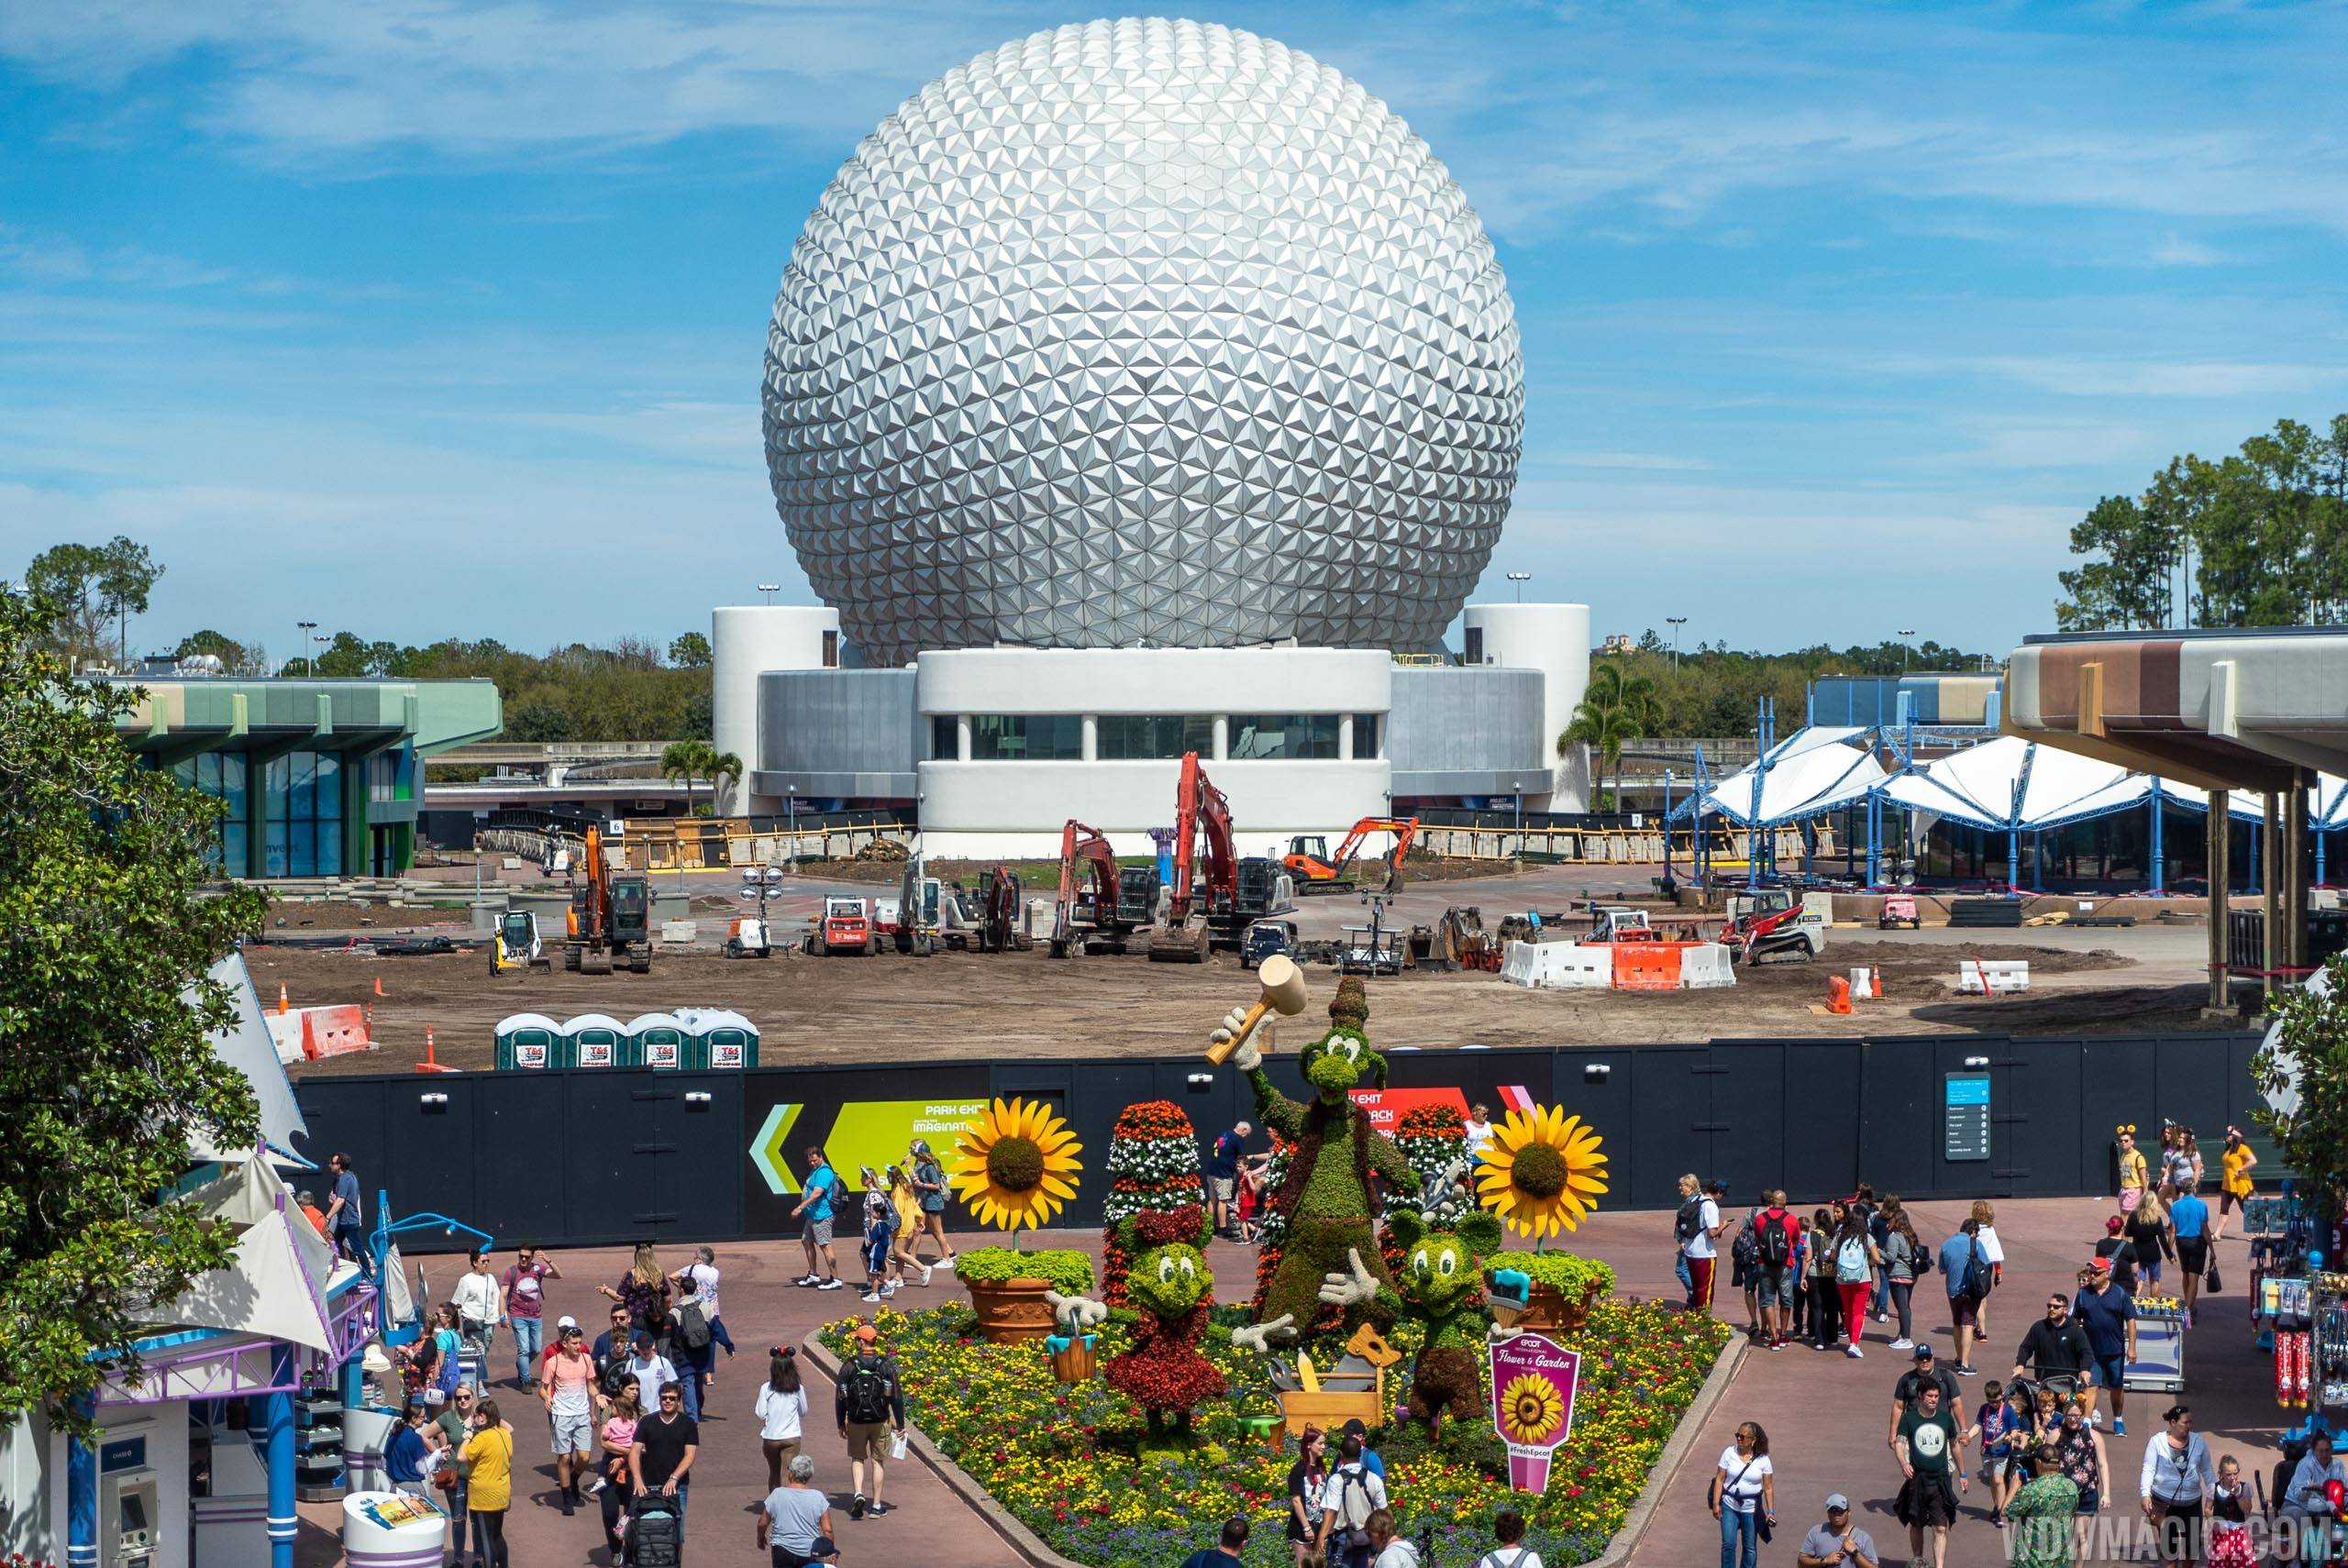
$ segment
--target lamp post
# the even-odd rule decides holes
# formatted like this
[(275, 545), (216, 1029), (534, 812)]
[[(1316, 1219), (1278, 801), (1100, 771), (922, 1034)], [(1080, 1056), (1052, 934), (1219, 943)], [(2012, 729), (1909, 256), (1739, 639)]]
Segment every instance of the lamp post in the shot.
[(1916, 635), (1913, 628), (1904, 628), (1898, 631), (1903, 644), (1903, 673), (1911, 666), (1912, 646), (1907, 642)]
[(1505, 574), (1507, 579), (1514, 587), (1514, 595), (1515, 602), (1522, 604), (1523, 585), (1531, 580), (1532, 573), (1512, 571)]
[(296, 623), (301, 635), (300, 642), (304, 649), (303, 659), (305, 666), (305, 674), (316, 676), (315, 661), (311, 657), (314, 634), (317, 624), (315, 621), (303, 620)]
[(1512, 788), (1514, 793), (1515, 813), (1516, 854), (1521, 858), (1523, 847), (1523, 786), (1521, 778), (1512, 778)]
[(758, 591), (765, 596), (767, 603), (771, 605), (774, 595), (780, 591), (780, 584), (761, 582), (756, 585)]
[(787, 869), (795, 875), (796, 858), (795, 803), (796, 787), (794, 783), (787, 785), (787, 816), (790, 839), (790, 848), (787, 857)]
[(1676, 675), (1679, 660), (1679, 651), (1680, 629), (1687, 622), (1688, 616), (1666, 616), (1667, 624), (1672, 626), (1673, 652), (1673, 670)]

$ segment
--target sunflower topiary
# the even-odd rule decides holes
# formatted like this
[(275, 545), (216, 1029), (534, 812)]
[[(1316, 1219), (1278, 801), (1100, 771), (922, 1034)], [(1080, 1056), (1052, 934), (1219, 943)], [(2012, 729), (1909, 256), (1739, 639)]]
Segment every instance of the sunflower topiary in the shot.
[(1504, 1123), (1497, 1126), (1476, 1177), (1479, 1199), (1512, 1229), (1538, 1240), (1576, 1228), (1606, 1190), (1605, 1171), (1608, 1157), (1600, 1150), (1600, 1137), (1576, 1116), (1567, 1116), (1560, 1108), (1511, 1110)]
[(1044, 1101), (997, 1100), (957, 1135), (956, 1162), (947, 1182), (982, 1222), (1009, 1231), (1041, 1228), (1075, 1195), (1081, 1147), (1068, 1126)]

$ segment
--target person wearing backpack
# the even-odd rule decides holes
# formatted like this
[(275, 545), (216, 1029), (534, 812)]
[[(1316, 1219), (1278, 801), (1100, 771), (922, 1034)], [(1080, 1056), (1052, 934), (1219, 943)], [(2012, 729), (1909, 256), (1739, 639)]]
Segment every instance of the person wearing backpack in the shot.
[[(885, 1460), (890, 1448), (892, 1429), (900, 1435), (905, 1430), (904, 1404), (898, 1364), (877, 1349), (878, 1331), (867, 1322), (855, 1329), (856, 1353), (843, 1366), (836, 1384), (836, 1423), (847, 1449), (853, 1494), (849, 1518), (860, 1521), (869, 1512), (876, 1518), (891, 1511), (880, 1496)], [(869, 1462), (872, 1485), (866, 1491), (864, 1474), (866, 1463)]]
[(1732, 1286), (1742, 1291), (1747, 1310), (1747, 1340), (1756, 1345), (1763, 1342), (1761, 1320), (1759, 1314), (1759, 1260), (1757, 1245), (1757, 1231), (1761, 1209), (1756, 1205), (1738, 1226), (1729, 1250), (1732, 1266)]
[[(1716, 1239), (1725, 1226), (1715, 1197), (1700, 1189), (1697, 1176), (1689, 1173), (1678, 1179), (1679, 1205), (1675, 1217), (1675, 1241), (1689, 1277), (1688, 1309), (1710, 1311), (1713, 1301), (1713, 1275), (1717, 1256)], [(1714, 1182), (1713, 1191), (1723, 1190), (1722, 1184)]]
[(1362, 1439), (1350, 1434), (1345, 1437), (1340, 1452), (1340, 1463), (1324, 1483), (1322, 1545), (1333, 1568), (1368, 1568), (1372, 1553), (1368, 1525), (1371, 1515), (1388, 1507), (1388, 1496), (1382, 1479), (1364, 1464)]
[(1522, 1514), (1514, 1507), (1503, 1507), (1493, 1518), (1493, 1533), (1498, 1545), (1477, 1561), (1473, 1568), (1545, 1568), (1539, 1554), (1522, 1545), (1526, 1525)]
[(1880, 1256), (1870, 1236), (1869, 1214), (1855, 1204), (1846, 1209), (1830, 1247), (1834, 1285), (1849, 1336), (1844, 1353), (1851, 1359), (1862, 1358), (1861, 1340), (1866, 1322), (1867, 1298), (1872, 1288), (1874, 1272), (1880, 1264)]
[(1979, 1307), (1990, 1289), (1990, 1264), (1977, 1239), (1979, 1221), (1968, 1217), (1956, 1232), (1948, 1238), (1939, 1249), (1938, 1261), (1949, 1299), (1956, 1352), (1955, 1372), (1961, 1376), (1975, 1375), (1969, 1354), (1978, 1324)]
[(1755, 1220), (1756, 1291), (1760, 1303), (1759, 1319), (1763, 1343), (1773, 1352), (1784, 1348), (1791, 1334), (1795, 1280), (1799, 1266), (1801, 1228), (1800, 1220), (1785, 1207), (1784, 1191), (1773, 1189), (1765, 1195), (1768, 1205), (1758, 1213)]
[(1888, 1199), (1883, 1216), (1887, 1222), (1885, 1237), (1878, 1246), (1898, 1325), (1898, 1332), (1891, 1348), (1907, 1349), (1913, 1345), (1912, 1292), (1920, 1271), (1932, 1265), (1905, 1210), (1892, 1207), (1893, 1200)]

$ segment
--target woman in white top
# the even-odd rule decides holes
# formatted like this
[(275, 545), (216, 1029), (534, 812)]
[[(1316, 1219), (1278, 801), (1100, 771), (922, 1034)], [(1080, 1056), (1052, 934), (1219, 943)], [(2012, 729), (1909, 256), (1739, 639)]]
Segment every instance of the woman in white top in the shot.
[[(1988, 1265), (1992, 1291), (2001, 1282), (2002, 1247), (1994, 1229), (1995, 1211), (1993, 1205), (1986, 1200), (1977, 1200), (1971, 1205), (1970, 1215), (1977, 1223), (1976, 1241)], [(1983, 1342), (1987, 1336), (1986, 1317), (1987, 1297), (1977, 1307), (1974, 1343)]]
[(456, 1286), (452, 1298), (458, 1307), (460, 1331), (466, 1339), (486, 1342), (487, 1330), (503, 1320), (502, 1289), (495, 1277), (487, 1271), (484, 1250), (475, 1248), (470, 1254), (470, 1268)]
[(1478, 1560), (1475, 1568), (1545, 1568), (1541, 1556), (1522, 1544), (1525, 1525), (1522, 1514), (1514, 1508), (1503, 1508), (1495, 1516), (1493, 1527), (1497, 1546)]
[(783, 1346), (771, 1357), (770, 1382), (760, 1386), (753, 1412), (761, 1424), (760, 1436), (770, 1479), (770, 1492), (781, 1485), (781, 1478), (791, 1459), (800, 1452), (803, 1420), (809, 1404), (792, 1346)]
[(1759, 1530), (1762, 1520), (1775, 1526), (1773, 1467), (1765, 1430), (1749, 1420), (1735, 1429), (1733, 1444), (1722, 1452), (1711, 1489), (1710, 1505), (1722, 1528), (1722, 1568), (1755, 1568)]

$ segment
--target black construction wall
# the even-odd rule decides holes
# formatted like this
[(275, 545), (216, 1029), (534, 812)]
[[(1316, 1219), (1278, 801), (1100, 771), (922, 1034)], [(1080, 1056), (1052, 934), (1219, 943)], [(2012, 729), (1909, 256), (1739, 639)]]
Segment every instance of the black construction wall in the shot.
[[(720, 1242), (794, 1234), (795, 1185), (778, 1194), (749, 1152), (770, 1128), (797, 1181), (808, 1144), (827, 1144), (852, 1187), (858, 1164), (898, 1159), (911, 1130), (949, 1153), (951, 1127), (987, 1097), (1047, 1099), (1069, 1119), (1085, 1147), (1078, 1199), (1061, 1223), (1096, 1225), (1108, 1183), (1102, 1168), (1113, 1121), (1128, 1103), (1162, 1097), (1183, 1106), (1203, 1140), (1254, 1111), (1240, 1076), (1191, 1057), (1170, 1060), (1068, 1060), (686, 1073), (632, 1069), (311, 1078), (296, 1085), (315, 1159), (348, 1153), (371, 1202), (386, 1187), (396, 1213), (447, 1213), (513, 1244), (594, 1245), (649, 1240)], [(1804, 1204), (1847, 1192), (1861, 1180), (1911, 1198), (2055, 1196), (2111, 1191), (2115, 1125), (2133, 1121), (2148, 1142), (2164, 1117), (2184, 1121), (2210, 1138), (2229, 1122), (2246, 1125), (2254, 1095), (2247, 1070), (2256, 1034), (2064, 1037), (1947, 1035), (1826, 1040), (1716, 1040), (1708, 1043), (1390, 1053), (1390, 1113), (1428, 1096), (1503, 1109), (1520, 1098), (1578, 1113), (1602, 1135), (1611, 1165), (1607, 1208), (1668, 1209), (1683, 1172), (1727, 1180), (1735, 1201), (1776, 1185)], [(1969, 1070), (1991, 1075), (1991, 1158), (1984, 1164), (1943, 1157), (1944, 1076)], [(1268, 1064), (1287, 1093), (1302, 1095), (1292, 1054)]]

